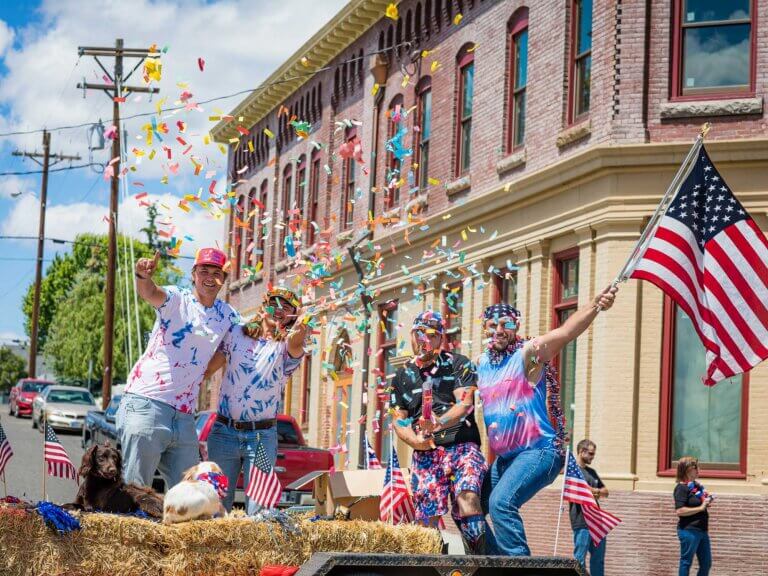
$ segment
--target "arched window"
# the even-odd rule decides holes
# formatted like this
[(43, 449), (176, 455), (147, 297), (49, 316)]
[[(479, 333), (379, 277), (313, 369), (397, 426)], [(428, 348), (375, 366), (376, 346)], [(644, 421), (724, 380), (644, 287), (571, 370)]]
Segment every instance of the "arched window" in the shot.
[(321, 172), (321, 163), (320, 150), (314, 149), (311, 156), (310, 179), (309, 187), (310, 193), (308, 211), (308, 230), (307, 241), (309, 246), (313, 245), (316, 241), (319, 228), (318, 217), (318, 210)]
[(398, 18), (396, 25), (396, 52), (399, 56), (402, 47), (401, 45), (403, 41), (403, 22), (402, 18)]
[(422, 190), (426, 190), (428, 186), (429, 156), (431, 136), (432, 102), (431, 77), (427, 76), (422, 78), (416, 86), (416, 97), (417, 103), (415, 125), (419, 129), (414, 131), (414, 162), (419, 165), (415, 174), (417, 186)]
[[(385, 178), (386, 186), (384, 203), (386, 209), (391, 209), (399, 205), (400, 199), (400, 188), (398, 184), (401, 177), (401, 173), (402, 161), (395, 156), (392, 152), (387, 151), (386, 162), (386, 171)], [(404, 100), (402, 94), (397, 94), (391, 100), (388, 108), (388, 112), (386, 116), (387, 128), (387, 140), (391, 140), (395, 135), (398, 129), (398, 125), (392, 120), (398, 110), (402, 108)]]
[(571, 33), (569, 100), (568, 123), (573, 123), (585, 117), (590, 108), (591, 80), (592, 17), (592, 0), (572, 0)]
[(434, 21), (436, 29), (439, 32), (442, 26), (443, 0), (435, 0), (434, 9)]
[(281, 208), (282, 222), (282, 227), (280, 237), (280, 245), (278, 253), (282, 259), (286, 256), (285, 242), (289, 229), (288, 223), (290, 218), (289, 214), (291, 209), (293, 193), (292, 165), (288, 164), (284, 169), (282, 183), (282, 204)]
[(509, 80), (507, 108), (507, 128), (506, 149), (508, 154), (524, 145), (527, 80), (528, 46), (528, 9), (524, 7), (517, 10), (513, 15), (508, 24), (508, 76)]
[(406, 14), (405, 37), (405, 42), (411, 42), (413, 38), (413, 28), (412, 11), (409, 9)]
[(291, 232), (302, 231), (301, 236), (303, 240), (303, 232), (306, 228), (306, 222), (304, 218), (305, 214), (305, 207), (307, 184), (307, 166), (306, 155), (301, 155), (298, 160), (296, 181), (295, 204), (294, 208), (298, 211), (290, 218), (291, 226)]
[(345, 98), (347, 96), (348, 86), (348, 66), (345, 60), (342, 65), (342, 70), (341, 74), (342, 82), (342, 94)]
[(420, 2), (416, 5), (415, 13), (414, 38), (418, 45), (424, 35), (422, 19), (422, 6)]
[(262, 182), (260, 187), (259, 198), (260, 204), (258, 212), (254, 218), (255, 250), (255, 257), (253, 260), (258, 269), (262, 269), (265, 263), (265, 239), (266, 227), (261, 223), (266, 217), (268, 202), (268, 179), (265, 178)]
[(248, 225), (245, 230), (244, 251), (244, 267), (253, 266), (254, 260), (252, 254), (255, 247), (254, 242), (254, 233), (257, 222), (257, 208), (255, 200), (257, 199), (257, 192), (256, 188), (252, 188), (249, 192), (247, 202), (242, 220)]
[(466, 174), (470, 168), (473, 101), (474, 83), (474, 44), (469, 43), (462, 47), (457, 56), (457, 76), (458, 92), (456, 111), (456, 127), (457, 131), (456, 140), (455, 174), (457, 177)]
[[(354, 225), (354, 210), (356, 183), (356, 162), (352, 157), (343, 159), (343, 172), (341, 216), (341, 230), (346, 230), (351, 229)], [(355, 126), (345, 129), (345, 142), (349, 144), (357, 140), (357, 130)]]
[(246, 200), (245, 196), (241, 194), (238, 198), (238, 200), (234, 209), (232, 221), (233, 223), (231, 246), (230, 250), (233, 255), (233, 265), (234, 279), (237, 280), (241, 278), (241, 268), (242, 262), (241, 258), (242, 250), (242, 234), (243, 236), (242, 224), (246, 217), (243, 212)]
[(394, 43), (394, 28), (392, 24), (390, 24), (387, 31), (387, 38), (386, 47), (388, 50), (388, 55), (392, 56), (391, 55), (391, 51), (393, 47)]

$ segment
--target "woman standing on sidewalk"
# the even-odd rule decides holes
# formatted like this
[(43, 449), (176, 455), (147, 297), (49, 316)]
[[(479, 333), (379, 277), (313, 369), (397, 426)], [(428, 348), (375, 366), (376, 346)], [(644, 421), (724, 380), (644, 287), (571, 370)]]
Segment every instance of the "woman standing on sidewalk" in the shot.
[(712, 496), (707, 494), (701, 484), (696, 481), (699, 474), (697, 458), (686, 456), (679, 459), (676, 477), (677, 483), (674, 490), (675, 507), (678, 518), (677, 532), (680, 541), (681, 553), (679, 567), (679, 576), (688, 576), (695, 554), (699, 562), (698, 576), (708, 576), (712, 562), (710, 541), (708, 533), (708, 508), (712, 501)]
[[(213, 373), (226, 362), (227, 366), (221, 385), (216, 421), (208, 439), (209, 458), (220, 466), (228, 478), (229, 489), (224, 502), (227, 512), (232, 509), (238, 477), (242, 468), (247, 484), (251, 466), (255, 463), (257, 446), (262, 444), (268, 460), (274, 466), (277, 453), (276, 416), (286, 381), (298, 367), (304, 354), (303, 346), (309, 327), (298, 318), (300, 311), (300, 301), (292, 291), (281, 288), (274, 288), (266, 293), (263, 304), (253, 319), (245, 326), (234, 326), (225, 338), (220, 349), (209, 364), (208, 373)], [(259, 509), (255, 503), (247, 500), (247, 514), (255, 514)]]

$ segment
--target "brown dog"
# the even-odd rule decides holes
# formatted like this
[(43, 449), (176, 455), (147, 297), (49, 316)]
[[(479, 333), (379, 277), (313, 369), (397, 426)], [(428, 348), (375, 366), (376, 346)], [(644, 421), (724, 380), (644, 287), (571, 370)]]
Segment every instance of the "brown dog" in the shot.
[(163, 497), (148, 487), (143, 487), (133, 484), (124, 484), (122, 477), (122, 458), (118, 450), (106, 443), (102, 445), (94, 445), (87, 450), (83, 457), (79, 475), (84, 478), (79, 490), (73, 507), (87, 511), (99, 511), (111, 513), (133, 513), (139, 510), (154, 518), (161, 518), (163, 514)]

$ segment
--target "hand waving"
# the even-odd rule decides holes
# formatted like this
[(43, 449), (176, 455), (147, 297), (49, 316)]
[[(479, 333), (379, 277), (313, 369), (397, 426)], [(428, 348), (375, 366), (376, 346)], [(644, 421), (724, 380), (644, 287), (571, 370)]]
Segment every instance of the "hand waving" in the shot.
[(140, 258), (136, 263), (135, 268), (135, 272), (137, 276), (143, 279), (149, 279), (156, 271), (160, 256), (160, 252), (155, 252), (153, 259), (145, 258)]

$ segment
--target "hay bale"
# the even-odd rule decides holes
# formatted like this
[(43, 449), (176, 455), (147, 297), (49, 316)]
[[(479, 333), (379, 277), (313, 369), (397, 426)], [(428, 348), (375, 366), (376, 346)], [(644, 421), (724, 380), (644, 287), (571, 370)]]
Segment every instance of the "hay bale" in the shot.
[(376, 522), (354, 521), (310, 521), (308, 516), (295, 518), (300, 532), (292, 535), (274, 522), (255, 522), (249, 519), (234, 517), (166, 526), (138, 518), (99, 514), (81, 514), (82, 531), (60, 536), (47, 529), (38, 515), (0, 506), (0, 548), (6, 553), (0, 560), (0, 573), (11, 576), (52, 575), (179, 576), (206, 575), (216, 573), (238, 576), (255, 575), (264, 564), (301, 565), (315, 552), (357, 552), (413, 554), (435, 554), (441, 551), (442, 541), (438, 531), (412, 525), (395, 527)]

